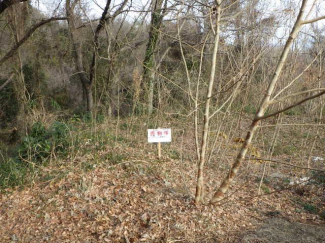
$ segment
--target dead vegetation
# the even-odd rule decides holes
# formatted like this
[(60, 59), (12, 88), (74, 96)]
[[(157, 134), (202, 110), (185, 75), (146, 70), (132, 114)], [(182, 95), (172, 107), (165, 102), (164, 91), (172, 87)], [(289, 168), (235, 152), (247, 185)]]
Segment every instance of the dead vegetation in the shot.
[[(300, 176), (297, 169), (279, 164), (270, 164), (259, 194), (258, 190), (263, 170), (263, 163), (247, 161), (230, 192), (218, 207), (203, 204), (194, 205), (196, 161), (193, 146), (189, 141), (192, 134), (182, 131), (187, 127), (174, 124), (173, 144), (163, 146), (163, 158), (158, 161), (155, 146), (146, 143), (146, 135), (136, 126), (145, 126), (141, 123), (134, 123), (134, 128), (130, 134), (123, 124), (131, 124), (126, 120), (121, 120), (118, 124), (112, 125), (105, 123), (89, 129), (103, 136), (84, 137), (83, 144), (79, 144), (79, 151), (67, 158), (54, 160), (51, 166), (42, 167), (32, 184), (21, 189), (7, 190), (2, 193), (0, 202), (2, 226), (0, 230), (1, 241), (40, 242), (132, 242), (240, 242), (244, 231), (250, 232), (261, 225), (267, 218), (274, 217), (302, 223), (323, 224), (320, 213), (324, 208), (325, 197), (322, 184), (316, 183), (290, 185), (290, 181)], [(234, 152), (228, 149), (222, 160), (214, 159), (207, 164), (206, 179), (207, 177), (206, 198), (213, 192), (220, 182), (225, 171), (229, 169)], [(238, 141), (232, 139), (227, 146), (236, 149)], [(283, 161), (290, 157), (286, 153), (278, 156), (279, 160)], [(118, 138), (111, 134), (116, 131), (118, 126)], [(287, 141), (301, 140), (292, 136)], [(225, 142), (225, 137), (219, 138)], [(314, 152), (324, 152), (320, 149)], [(269, 135), (264, 133), (263, 138)]]

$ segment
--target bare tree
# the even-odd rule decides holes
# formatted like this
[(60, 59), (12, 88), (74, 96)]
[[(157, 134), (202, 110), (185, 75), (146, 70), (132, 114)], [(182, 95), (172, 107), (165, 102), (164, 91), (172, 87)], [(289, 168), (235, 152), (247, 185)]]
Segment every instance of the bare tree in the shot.
[(195, 203), (199, 203), (203, 198), (204, 171), (205, 158), (209, 126), (210, 114), (210, 104), (212, 96), (213, 87), (215, 80), (216, 69), (217, 55), (219, 46), (220, 32), (221, 5), (221, 0), (216, 0), (215, 3), (216, 4), (215, 9), (215, 20), (214, 45), (212, 59), (212, 65), (208, 87), (206, 98), (205, 106), (204, 119), (204, 125), (202, 138), (198, 169), (197, 182), (195, 199)]
[(98, 54), (99, 47), (99, 35), (101, 31), (105, 26), (109, 22), (110, 22), (120, 14), (125, 6), (129, 0), (124, 0), (120, 5), (118, 9), (110, 16), (109, 11), (111, 0), (107, 0), (102, 15), (96, 28), (94, 32), (94, 37), (93, 41), (94, 47), (92, 58), (89, 71), (89, 77), (87, 74), (84, 65), (82, 49), (82, 44), (78, 36), (77, 31), (81, 28), (76, 26), (76, 16), (74, 12), (77, 4), (80, 0), (76, 0), (72, 2), (68, 0), (66, 2), (66, 13), (68, 21), (69, 31), (71, 40), (73, 44), (73, 55), (75, 62), (76, 70), (79, 77), (85, 94), (87, 107), (87, 112), (92, 112), (93, 108), (93, 98), (92, 89), (93, 83), (96, 73), (96, 62)]
[(245, 158), (246, 154), (251, 143), (255, 133), (261, 120), (270, 117), (274, 116), (283, 112), (291, 108), (301, 104), (311, 99), (313, 99), (325, 94), (325, 91), (320, 92), (317, 94), (304, 99), (290, 106), (276, 112), (272, 113), (268, 115), (265, 115), (265, 111), (274, 100), (272, 97), (274, 90), (289, 53), (295, 39), (302, 28), (306, 24), (312, 23), (321, 19), (324, 19), (325, 17), (320, 17), (315, 19), (309, 20), (303, 20), (306, 14), (306, 9), (308, 5), (308, 0), (303, 0), (295, 23), (287, 40), (281, 55), (276, 68), (271, 79), (268, 87), (262, 100), (258, 110), (254, 118), (246, 135), (245, 139), (241, 148), (234, 163), (231, 168), (229, 173), (221, 184), (211, 200), (210, 203), (215, 204), (219, 202), (223, 199), (225, 194), (228, 190), (238, 172), (240, 166)]

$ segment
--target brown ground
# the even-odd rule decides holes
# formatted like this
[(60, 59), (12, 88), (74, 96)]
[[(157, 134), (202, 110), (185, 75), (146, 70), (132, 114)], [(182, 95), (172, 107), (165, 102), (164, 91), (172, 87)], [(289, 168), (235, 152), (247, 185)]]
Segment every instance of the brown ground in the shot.
[[(193, 203), (193, 184), (187, 184), (189, 192), (184, 188), (183, 179), (187, 176), (179, 173), (178, 178), (171, 180), (164, 175), (167, 169), (175, 166), (175, 161), (166, 161), (156, 165), (162, 168), (159, 173), (150, 172), (144, 161), (129, 160), (129, 162), (108, 168), (110, 166), (101, 166), (89, 172), (81, 174), (72, 171), (63, 179), (54, 179), (43, 184), (37, 183), (34, 187), (1, 195), (0, 202), (0, 219), (1, 223), (0, 234), (1, 243), (13, 240), (21, 242), (166, 242), (240, 242), (242, 233), (259, 227), (274, 212), (280, 212), (276, 217), (286, 218), (286, 220), (317, 224), (323, 224), (317, 215), (296, 211), (297, 205), (290, 199), (294, 196), (289, 190), (263, 197), (256, 197), (256, 185), (242, 186), (235, 196), (230, 198), (222, 205), (216, 208), (208, 206), (200, 206), (196, 207)], [(264, 230), (259, 230), (252, 236), (246, 236), (244, 242), (285, 242), (281, 241), (264, 241), (249, 241), (252, 237), (264, 239), (265, 235)], [(310, 227), (301, 234), (309, 234), (316, 231)], [(272, 227), (270, 231), (279, 232), (282, 228)], [(288, 232), (291, 238), (295, 233)]]
[[(285, 182), (286, 178), (266, 178), (270, 181), (263, 186), (262, 195), (257, 195), (260, 175), (264, 164), (254, 163), (245, 164), (227, 198), (217, 207), (203, 205), (195, 206), (192, 201), (195, 189), (196, 164), (187, 155), (192, 148), (183, 144), (184, 137), (178, 136), (171, 146), (164, 145), (164, 158), (158, 162), (155, 153), (155, 147), (151, 145), (142, 145), (131, 141), (103, 147), (95, 153), (91, 152), (79, 153), (50, 167), (42, 168), (44, 174), (48, 173), (48, 177), (36, 181), (33, 185), (21, 190), (16, 189), (0, 194), (0, 242), (151, 242), (321, 242), (324, 238), (324, 222), (319, 215), (304, 210), (303, 205), (307, 203), (317, 205), (319, 209), (325, 209), (324, 188), (314, 185), (289, 188)], [(207, 164), (206, 177), (206, 203), (222, 179), (234, 155), (228, 152), (224, 158), (227, 162), (221, 165), (213, 160)], [(286, 167), (270, 167), (269, 175), (280, 170), (284, 173)], [(95, 146), (90, 143), (86, 141), (84, 146)], [(82, 168), (85, 163), (89, 171)]]

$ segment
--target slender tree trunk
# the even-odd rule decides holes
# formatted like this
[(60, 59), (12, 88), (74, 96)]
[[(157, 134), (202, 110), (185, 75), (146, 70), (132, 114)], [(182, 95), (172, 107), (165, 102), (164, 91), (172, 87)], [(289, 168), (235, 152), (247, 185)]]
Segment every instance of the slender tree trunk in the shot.
[[(24, 77), (23, 70), (23, 65), (21, 57), (21, 49), (17, 49), (17, 52), (14, 59), (14, 67), (17, 73), (17, 80), (13, 84), (14, 92), (17, 100), (18, 106), (17, 119), (16, 124), (17, 122), (17, 127), (22, 128), (19, 130), (25, 130), (26, 125), (27, 102), (28, 104), (27, 90)], [(22, 36), (24, 36), (24, 29), (27, 16), (27, 5), (15, 5), (8, 9), (8, 17), (9, 25), (12, 31), (14, 38), (15, 46), (22, 40)]]
[(35, 61), (33, 67), (33, 77), (34, 81), (33, 88), (33, 92), (37, 102), (36, 104), (38, 109), (40, 110), (44, 108), (44, 105), (42, 93), (42, 81), (40, 75), (41, 69), (39, 53), (37, 52), (34, 58), (35, 58)]
[(22, 69), (22, 65), (21, 58), (20, 50), (18, 50), (17, 56), (15, 59), (15, 65), (18, 66), (17, 73), (17, 81), (16, 79), (14, 83), (13, 81), (13, 87), (14, 91), (17, 101), (18, 105), (17, 120), (17, 127), (21, 128), (23, 131), (27, 124), (26, 123), (26, 119), (28, 99), (26, 94), (27, 92), (25, 81)]
[(203, 199), (204, 173), (204, 168), (206, 151), (208, 134), (209, 127), (210, 113), (210, 105), (213, 88), (214, 83), (215, 79), (216, 68), (218, 48), (219, 48), (220, 26), (219, 24), (220, 20), (221, 10), (220, 1), (216, 1), (216, 20), (215, 29), (214, 46), (212, 60), (212, 66), (211, 70), (209, 83), (206, 98), (203, 131), (200, 155), (199, 158), (200, 158), (198, 168), (197, 182), (195, 199), (195, 203), (198, 204)]
[(90, 66), (90, 75), (89, 73), (90, 79), (90, 83), (92, 83), (96, 72), (96, 68), (95, 70), (96, 65), (97, 57), (99, 49), (99, 36), (100, 32), (103, 28), (105, 26), (105, 22), (106, 16), (108, 12), (111, 1), (112, 0), (107, 0), (106, 5), (102, 14), (101, 18), (97, 27), (95, 31), (94, 38), (94, 48), (91, 65)]
[(287, 58), (289, 51), (292, 46), (293, 42), (297, 36), (303, 25), (302, 20), (307, 4), (307, 0), (303, 0), (297, 19), (289, 37), (286, 43), (283, 51), (279, 60), (275, 71), (273, 75), (267, 90), (253, 121), (246, 135), (245, 140), (237, 157), (229, 173), (220, 186), (209, 203), (214, 204), (219, 202), (223, 199), (225, 194), (228, 190), (238, 172), (239, 168), (241, 165), (246, 155), (248, 148), (249, 147), (260, 122), (261, 118), (264, 114), (269, 105), (274, 89)]
[(146, 48), (145, 57), (143, 63), (144, 68), (143, 73), (143, 81), (142, 85), (145, 92), (143, 97), (147, 97), (148, 110), (148, 114), (152, 114), (153, 108), (154, 93), (155, 63), (155, 57), (154, 55), (160, 34), (160, 29), (163, 19), (164, 15), (163, 6), (164, 1), (166, 6), (166, 2), (165, 0), (153, 0), (152, 4), (153, 8), (151, 18), (151, 23), (149, 33), (149, 40)]
[(89, 113), (93, 110), (93, 101), (92, 88), (92, 84), (88, 78), (83, 64), (82, 46), (81, 43), (76, 34), (75, 20), (74, 13), (74, 8), (76, 4), (79, 1), (75, 1), (71, 4), (71, 0), (66, 0), (66, 13), (68, 22), (68, 26), (71, 42), (72, 40), (73, 46), (73, 57), (75, 62), (76, 72), (77, 72), (83, 88), (85, 94), (86, 102), (86, 108)]

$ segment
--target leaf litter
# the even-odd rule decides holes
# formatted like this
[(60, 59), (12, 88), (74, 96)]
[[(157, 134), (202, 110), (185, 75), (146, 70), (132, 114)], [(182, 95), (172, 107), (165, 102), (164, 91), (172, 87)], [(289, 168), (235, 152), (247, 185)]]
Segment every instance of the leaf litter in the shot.
[[(250, 232), (261, 225), (266, 219), (274, 216), (283, 218), (289, 221), (306, 222), (317, 224), (323, 223), (319, 217), (314, 214), (297, 210), (297, 203), (292, 200), (295, 196), (295, 192), (291, 190), (284, 190), (264, 196), (257, 196), (258, 183), (251, 183), (252, 177), (247, 176), (244, 170), (242, 174), (226, 199), (218, 207), (194, 204), (196, 164), (189, 160), (172, 159), (167, 156), (158, 162), (153, 153), (147, 153), (146, 148), (140, 149), (131, 146), (127, 148), (116, 146), (114, 153), (126, 154), (125, 160), (113, 165), (105, 163), (100, 164), (92, 170), (86, 172), (74, 167), (63, 179), (58, 178), (47, 183), (37, 183), (32, 187), (21, 190), (13, 190), (0, 195), (0, 242), (181, 242), (240, 242), (240, 236), (245, 232)], [(212, 167), (206, 171), (206, 202), (225, 174)], [(74, 161), (92, 160), (81, 156)], [(104, 156), (108, 152), (104, 150), (98, 153)], [(273, 215), (269, 212), (280, 212)], [(318, 197), (318, 202), (322, 203)]]

